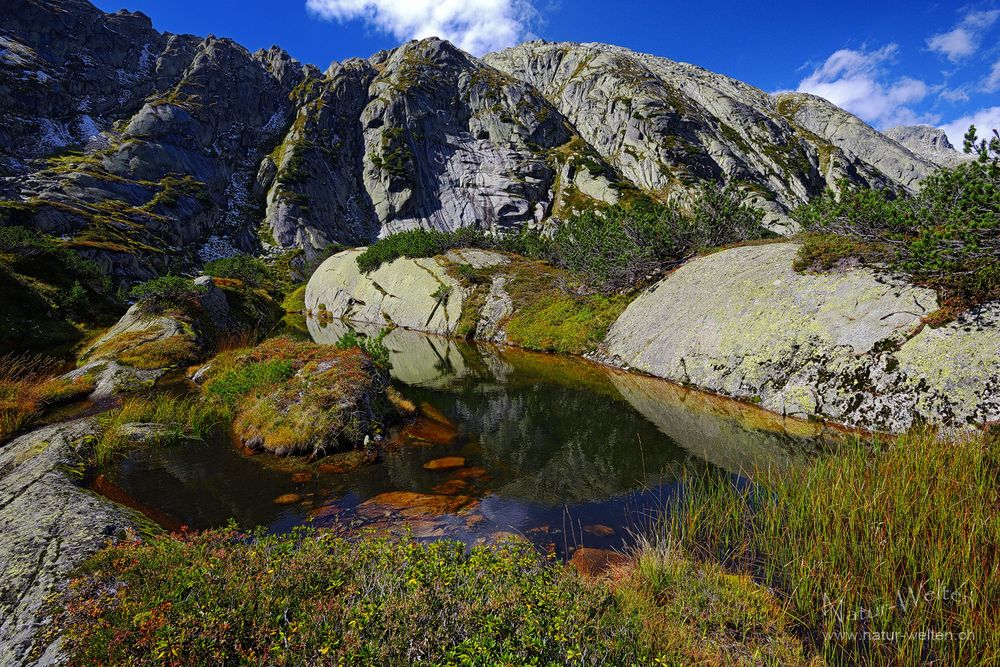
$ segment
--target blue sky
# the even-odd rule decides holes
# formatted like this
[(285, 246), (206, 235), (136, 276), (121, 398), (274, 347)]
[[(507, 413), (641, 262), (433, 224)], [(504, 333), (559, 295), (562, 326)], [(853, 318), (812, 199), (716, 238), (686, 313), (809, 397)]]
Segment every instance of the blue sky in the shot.
[(827, 97), (880, 129), (919, 122), (945, 127), (956, 146), (970, 121), (981, 128), (1000, 127), (1000, 0), (969, 3), (926, 3), (843, 0), (837, 3), (789, 2), (643, 2), (624, 0), (338, 0), (98, 0), (94, 3), (107, 12), (123, 8), (146, 12), (159, 30), (231, 37), (252, 49), (278, 44), (300, 60), (324, 67), (332, 61), (355, 56), (364, 57), (410, 38), (439, 35), (477, 54), (538, 37), (552, 41), (601, 41), (692, 63), (745, 81), (768, 91), (803, 90)]

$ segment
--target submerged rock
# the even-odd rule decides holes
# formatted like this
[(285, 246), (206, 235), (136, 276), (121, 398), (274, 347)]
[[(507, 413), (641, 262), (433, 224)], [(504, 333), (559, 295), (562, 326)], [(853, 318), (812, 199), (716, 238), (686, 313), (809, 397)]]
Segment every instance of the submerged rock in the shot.
[(465, 460), (463, 457), (453, 456), (448, 456), (429, 461), (422, 466), (428, 470), (445, 470), (457, 468), (461, 468), (465, 466)]
[(611, 329), (605, 341), (607, 352), (624, 364), (647, 373), (746, 400), (783, 415), (826, 418), (848, 425), (899, 432), (919, 421), (954, 427), (977, 425), (1000, 418), (1000, 306), (992, 304), (937, 329), (924, 326), (921, 319), (939, 307), (934, 292), (864, 268), (824, 274), (798, 274), (791, 268), (798, 244), (780, 243), (731, 249), (691, 261), (632, 302)]
[(587, 547), (581, 547), (575, 550), (569, 562), (582, 577), (596, 577), (614, 569), (625, 566), (629, 561), (625, 555), (609, 549), (602, 549)]

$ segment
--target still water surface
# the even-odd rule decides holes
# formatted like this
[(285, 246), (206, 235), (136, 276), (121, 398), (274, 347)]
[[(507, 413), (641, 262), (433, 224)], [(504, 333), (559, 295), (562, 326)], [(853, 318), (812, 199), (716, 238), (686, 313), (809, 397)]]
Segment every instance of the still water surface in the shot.
[[(677, 488), (681, 471), (739, 474), (762, 466), (797, 466), (817, 444), (816, 426), (784, 420), (747, 405), (680, 388), (661, 380), (613, 370), (578, 359), (463, 343), (397, 329), (385, 341), (391, 352), (393, 381), (402, 394), (421, 408), (423, 417), (388, 434), (391, 443), (378, 462), (349, 472), (332, 472), (329, 463), (245, 455), (226, 440), (135, 450), (108, 471), (109, 478), (137, 500), (195, 529), (217, 527), (232, 519), (245, 528), (261, 525), (280, 532), (304, 524), (350, 531), (368, 526), (409, 531), (421, 538), (449, 537), (473, 543), (518, 533), (564, 556), (575, 546), (620, 547), (645, 528)], [(334, 343), (346, 325), (309, 322), (309, 332), (318, 343)], [(454, 467), (428, 470), (427, 463), (446, 457)]]

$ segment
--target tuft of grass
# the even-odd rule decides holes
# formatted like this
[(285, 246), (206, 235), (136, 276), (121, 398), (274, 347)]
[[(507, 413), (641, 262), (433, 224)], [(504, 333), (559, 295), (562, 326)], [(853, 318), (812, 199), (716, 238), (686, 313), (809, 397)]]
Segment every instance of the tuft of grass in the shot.
[(649, 640), (655, 654), (671, 657), (671, 664), (736, 665), (795, 665), (816, 664), (809, 661), (801, 641), (794, 636), (791, 619), (786, 615), (781, 601), (770, 591), (743, 574), (728, 573), (717, 564), (697, 562), (676, 544), (646, 542), (639, 547), (635, 562), (613, 586), (617, 597), (626, 612), (643, 621), (642, 635)]
[(472, 547), (451, 540), (426, 543), (364, 535), (352, 540), (301, 530), (289, 535), (241, 534), (232, 529), (122, 543), (92, 557), (70, 586), (58, 624), (64, 630), (65, 646), (73, 664), (169, 664), (370, 665), (533, 665), (802, 664), (801, 648), (772, 617), (776, 605), (766, 592), (744, 579), (713, 572), (666, 554), (655, 562), (647, 556), (623, 583), (583, 580), (570, 569), (539, 555), (525, 540), (510, 540), (496, 547)]
[(777, 590), (787, 603), (791, 617), (824, 657), (834, 664), (995, 664), (1000, 657), (1000, 636), (993, 623), (1000, 613), (1000, 524), (995, 510), (1000, 502), (1000, 438), (990, 434), (944, 437), (926, 431), (869, 444), (853, 438), (840, 453), (821, 458), (803, 473), (763, 473), (756, 486), (735, 486), (728, 480), (693, 480), (683, 501), (664, 522), (665, 539), (674, 540), (708, 558), (755, 577)]
[(827, 271), (855, 259), (859, 263), (873, 264), (879, 263), (885, 251), (877, 246), (846, 237), (833, 234), (805, 233), (799, 238), (802, 242), (792, 267), (799, 272), (818, 272)]
[(284, 359), (274, 359), (237, 365), (228, 368), (214, 377), (205, 387), (206, 396), (212, 399), (216, 399), (229, 406), (235, 406), (241, 399), (255, 390), (264, 387), (271, 387), (287, 380), (295, 374), (291, 361)]
[(84, 375), (73, 380), (55, 376), (59, 365), (59, 361), (38, 355), (24, 355), (7, 354), (0, 357), (0, 444), (42, 416), (47, 408), (82, 398), (92, 392), (95, 386), (93, 378)]
[[(215, 430), (226, 427), (231, 420), (231, 413), (226, 405), (201, 401), (190, 397), (183, 398), (166, 394), (158, 394), (152, 397), (134, 396), (125, 399), (121, 406), (102, 414), (98, 419), (99, 433), (93, 449), (94, 462), (101, 466), (108, 463), (113, 456), (137, 445), (169, 445), (188, 440), (202, 440)], [(128, 424), (140, 424), (155, 425), (159, 429), (151, 429), (149, 437), (140, 443), (131, 438), (127, 428)]]

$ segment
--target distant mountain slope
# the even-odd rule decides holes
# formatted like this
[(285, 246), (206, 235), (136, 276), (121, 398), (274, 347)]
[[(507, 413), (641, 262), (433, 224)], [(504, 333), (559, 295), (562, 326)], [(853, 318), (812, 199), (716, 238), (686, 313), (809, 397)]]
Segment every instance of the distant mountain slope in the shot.
[(335, 63), (326, 71), (298, 63), (277, 47), (252, 53), (228, 39), (161, 33), (140, 13), (105, 14), (84, 0), (8, 0), (0, 20), (0, 111), (0, 224), (28, 224), (63, 238), (125, 283), (191, 267), (220, 254), (300, 249), (314, 257), (330, 243), (365, 244), (382, 235), (416, 227), (446, 229), (474, 225), (499, 231), (553, 224), (573, 210), (617, 201), (625, 191), (643, 190), (656, 197), (684, 196), (705, 179), (740, 181), (778, 229), (787, 226), (786, 212), (845, 177), (861, 184), (912, 189), (935, 165), (819, 98), (795, 95), (771, 96), (744, 83), (693, 66), (602, 45), (528, 43), (479, 60), (436, 38), (412, 42), (371, 57)]
[(944, 131), (939, 128), (927, 125), (915, 125), (913, 126), (897, 126), (884, 132), (885, 136), (890, 137), (916, 154), (940, 166), (952, 167), (974, 158), (969, 155), (959, 151), (952, 145)]

